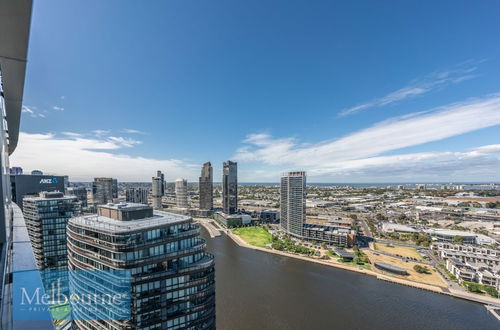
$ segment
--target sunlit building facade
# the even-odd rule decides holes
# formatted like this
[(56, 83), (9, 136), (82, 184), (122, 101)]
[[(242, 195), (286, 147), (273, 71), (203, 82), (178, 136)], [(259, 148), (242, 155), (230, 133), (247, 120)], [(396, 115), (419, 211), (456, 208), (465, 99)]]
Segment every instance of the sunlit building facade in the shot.
[(74, 320), (74, 326), (81, 329), (215, 329), (215, 281), (214, 258), (205, 251), (206, 247), (205, 241), (199, 237), (199, 226), (193, 223), (191, 217), (158, 211), (146, 205), (128, 203), (122, 203), (99, 206), (97, 215), (84, 216), (72, 218), (68, 224), (69, 270), (131, 270), (132, 284), (131, 320), (122, 321)]

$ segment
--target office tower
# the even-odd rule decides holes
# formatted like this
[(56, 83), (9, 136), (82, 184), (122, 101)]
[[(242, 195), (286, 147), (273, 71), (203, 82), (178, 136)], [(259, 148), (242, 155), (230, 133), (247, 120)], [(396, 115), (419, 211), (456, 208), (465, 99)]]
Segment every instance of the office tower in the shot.
[(236, 213), (238, 209), (237, 172), (237, 162), (228, 161), (223, 163), (223, 178), (222, 182), (223, 188), (223, 212), (227, 214), (231, 214)]
[(94, 181), (92, 185), (92, 192), (93, 202), (99, 204), (105, 204), (109, 202), (112, 202), (116, 191), (115, 184), (116, 180), (110, 178), (106, 178), (102, 177), (100, 178), (94, 178)]
[(152, 178), (152, 204), (154, 209), (158, 209), (162, 208), (162, 197), (164, 196), (165, 192), (165, 184), (164, 175), (161, 171), (157, 171), (157, 176)]
[(10, 174), (13, 175), (22, 175), (23, 173), (23, 169), (20, 167), (11, 167), (10, 170)]
[(10, 175), (11, 189), (12, 199), (22, 210), (22, 201), (25, 196), (30, 195), (34, 195), (38, 196), (39, 193), (45, 191), (57, 191), (64, 192), (64, 176), (36, 175)]
[(281, 179), (281, 200), (280, 204), (281, 210), (281, 228), (290, 234), (299, 237), (303, 237), (303, 229), (306, 217), (306, 173), (302, 171), (300, 172), (287, 172)]
[(129, 202), (143, 204), (148, 204), (148, 189), (142, 188), (128, 188), (126, 191), (126, 201)]
[(31, 175), (43, 175), (43, 172), (39, 170), (32, 170), (31, 173)]
[(98, 215), (81, 216), (70, 219), (68, 223), (68, 262), (70, 270), (96, 269), (131, 270), (132, 295), (131, 310), (131, 319), (127, 321), (96, 321), (79, 319), (77, 310), (74, 327), (86, 329), (215, 329), (215, 282), (214, 257), (205, 251), (206, 245), (205, 241), (199, 237), (199, 226), (193, 222), (191, 217), (153, 210), (151, 206), (129, 203), (98, 206)]
[(76, 196), (77, 198), (81, 203), (82, 208), (86, 208), (88, 205), (88, 197), (87, 189), (84, 187), (69, 187), (67, 188), (66, 189), (66, 195), (72, 196)]
[(188, 200), (187, 185), (187, 180), (185, 179), (180, 178), (176, 180), (175, 187), (176, 200), (176, 204), (178, 208), (189, 208)]
[(213, 170), (210, 162), (203, 163), (203, 165), (199, 179), (199, 208), (203, 210), (213, 210)]
[(68, 219), (81, 213), (81, 204), (76, 196), (66, 196), (61, 192), (42, 192), (37, 196), (28, 196), (23, 198), (23, 212), (29, 235), (33, 248), (38, 269), (42, 270), (47, 269), (55, 269), (63, 270), (67, 269), (66, 230), (66, 226)]

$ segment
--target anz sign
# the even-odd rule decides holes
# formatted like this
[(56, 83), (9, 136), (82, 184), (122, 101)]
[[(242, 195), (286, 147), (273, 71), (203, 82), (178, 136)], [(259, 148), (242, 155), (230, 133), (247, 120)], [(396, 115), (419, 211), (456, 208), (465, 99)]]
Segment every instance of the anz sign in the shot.
[(54, 184), (58, 183), (58, 182), (57, 178), (50, 178), (46, 179), (42, 179), (40, 180), (40, 184)]

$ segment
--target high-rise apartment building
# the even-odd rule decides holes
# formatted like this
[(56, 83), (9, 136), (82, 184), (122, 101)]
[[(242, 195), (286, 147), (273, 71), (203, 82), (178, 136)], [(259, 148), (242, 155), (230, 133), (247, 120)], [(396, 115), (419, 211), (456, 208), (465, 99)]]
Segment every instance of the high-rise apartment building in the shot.
[(108, 203), (113, 201), (113, 198), (116, 198), (115, 195), (117, 196), (117, 183), (116, 179), (110, 178), (100, 177), (102, 178), (94, 178), (94, 182), (92, 184), (92, 192), (93, 202), (100, 205)]
[(126, 191), (126, 201), (129, 202), (143, 204), (148, 204), (148, 189), (136, 187), (131, 187), (133, 188), (127, 188)]
[(84, 187), (69, 187), (67, 188), (66, 189), (66, 195), (72, 196), (76, 196), (77, 198), (81, 203), (82, 208), (86, 208), (88, 205), (88, 196), (87, 189)]
[[(215, 329), (215, 273), (213, 256), (205, 252), (206, 244), (199, 236), (199, 226), (193, 222), (191, 217), (153, 210), (150, 206), (129, 203), (111, 204), (98, 207), (98, 215), (81, 216), (70, 219), (68, 225), (69, 270), (131, 270), (131, 319), (126, 321), (114, 320), (93, 321), (79, 316), (80, 311), (76, 311), (74, 326), (83, 329)], [(90, 289), (92, 283), (87, 283)]]
[(237, 212), (238, 208), (238, 198), (237, 167), (237, 163), (229, 160), (223, 163), (223, 171), (222, 186), (223, 190), (222, 194), (223, 202), (223, 212), (227, 214), (232, 214)]
[(162, 198), (165, 194), (165, 184), (164, 175), (161, 171), (157, 171), (157, 176), (152, 178), (152, 204), (154, 209), (158, 209), (162, 208)]
[(306, 173), (302, 171), (297, 172), (289, 172), (283, 175), (281, 179), (281, 200), (280, 204), (281, 210), (280, 214), (281, 220), (281, 228), (290, 234), (298, 237), (302, 237), (306, 216)]
[(47, 269), (52, 270), (63, 270), (67, 269), (66, 228), (68, 219), (81, 213), (81, 204), (76, 196), (66, 196), (61, 192), (42, 192), (37, 196), (28, 196), (23, 199), (23, 211), (30, 239), (33, 249), (38, 269), (43, 270)]
[(203, 163), (203, 165), (199, 179), (199, 208), (202, 210), (213, 210), (213, 170), (210, 162)]
[(180, 178), (176, 180), (175, 187), (176, 200), (176, 204), (178, 208), (189, 208), (188, 197), (187, 184), (187, 180), (185, 179)]

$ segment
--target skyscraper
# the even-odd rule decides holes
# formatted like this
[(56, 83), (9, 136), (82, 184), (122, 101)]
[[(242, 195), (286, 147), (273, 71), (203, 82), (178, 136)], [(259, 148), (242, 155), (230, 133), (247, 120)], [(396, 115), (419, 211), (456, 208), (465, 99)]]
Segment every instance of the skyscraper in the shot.
[(92, 192), (93, 202), (99, 204), (105, 204), (113, 201), (114, 196), (117, 195), (117, 183), (116, 179), (108, 178), (100, 177), (102, 178), (94, 178), (94, 181), (92, 185)]
[(148, 190), (144, 188), (128, 188), (126, 191), (126, 201), (128, 202), (144, 204), (148, 205)]
[(280, 204), (281, 212), (281, 228), (290, 234), (299, 237), (303, 237), (303, 227), (305, 223), (306, 215), (306, 173), (302, 171), (298, 172), (289, 172), (283, 175), (281, 179), (281, 200)]
[(81, 213), (81, 203), (76, 196), (66, 196), (61, 192), (42, 192), (37, 196), (32, 196), (24, 197), (23, 202), (23, 211), (30, 239), (33, 249), (38, 269), (63, 270), (67, 269), (66, 228), (68, 219)]
[(222, 194), (223, 202), (223, 212), (227, 214), (232, 214), (237, 212), (238, 208), (238, 203), (237, 170), (237, 163), (229, 160), (223, 163), (223, 172), (222, 185), (223, 190)]
[(210, 162), (203, 163), (203, 165), (199, 179), (199, 205), (200, 209), (205, 210), (213, 210), (213, 170)]
[(80, 311), (76, 311), (75, 326), (82, 329), (215, 329), (215, 273), (213, 256), (205, 252), (206, 244), (199, 236), (199, 226), (193, 222), (191, 217), (156, 211), (146, 205), (126, 203), (111, 205), (103, 205), (98, 208), (98, 215), (75, 217), (68, 222), (68, 257), (70, 270), (126, 270), (131, 270), (132, 293), (131, 298), (131, 319), (126, 321), (114, 320), (95, 321), (77, 317)]
[(152, 205), (154, 209), (158, 209), (162, 208), (162, 197), (164, 196), (165, 192), (165, 184), (164, 175), (161, 171), (157, 170), (157, 176), (152, 178)]
[(176, 200), (176, 204), (178, 208), (189, 208), (188, 200), (187, 185), (187, 180), (185, 179), (180, 178), (176, 180), (175, 186)]

